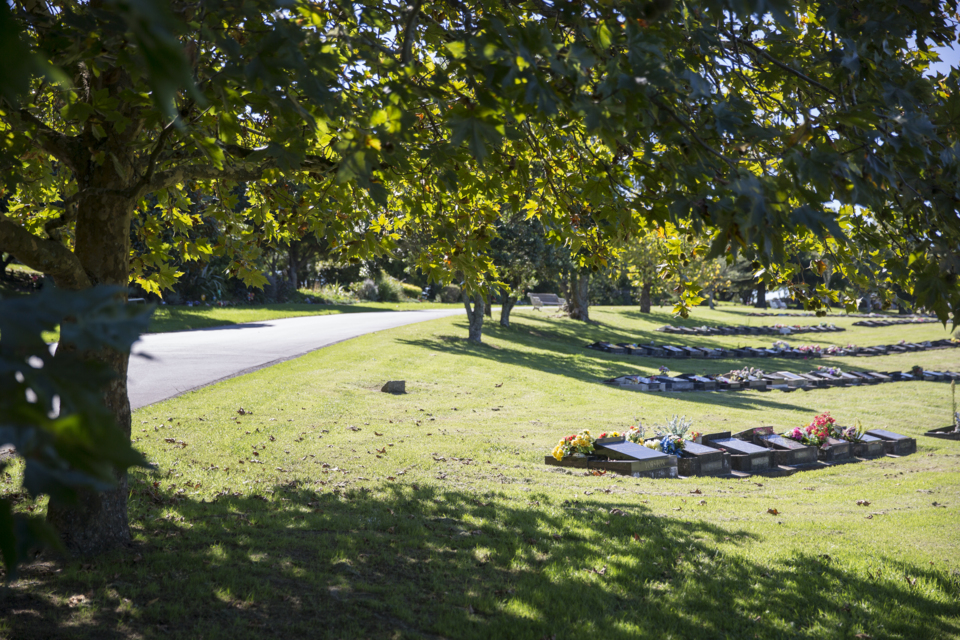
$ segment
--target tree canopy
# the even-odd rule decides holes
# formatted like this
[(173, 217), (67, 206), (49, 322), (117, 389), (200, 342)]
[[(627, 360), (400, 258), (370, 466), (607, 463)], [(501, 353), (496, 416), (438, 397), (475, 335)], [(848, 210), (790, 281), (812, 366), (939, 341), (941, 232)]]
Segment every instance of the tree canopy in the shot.
[[(796, 293), (815, 309), (831, 294), (825, 284), (805, 285), (802, 274), (832, 265), (849, 283), (887, 298), (903, 291), (945, 321), (960, 308), (959, 267), (960, 71), (934, 76), (926, 74), (936, 55), (929, 47), (957, 42), (956, 2), (728, 0), (591, 0), (575, 3), (509, 0), (496, 4), (451, 0), (405, 2), (164, 0), (27, 1), (0, 4), (0, 33), (6, 54), (0, 108), (0, 173), (3, 181), (0, 250), (49, 275), (64, 289), (81, 289), (100, 283), (162, 289), (178, 277), (171, 256), (198, 260), (213, 254), (229, 258), (229, 272), (251, 283), (263, 282), (254, 260), (265, 245), (285, 243), (308, 231), (345, 261), (390, 251), (405, 234), (425, 238), (418, 266), (435, 281), (459, 274), (469, 291), (481, 290), (499, 279), (487, 251), (505, 209), (541, 218), (552, 242), (564, 243), (582, 270), (606, 266), (620, 245), (667, 221), (709, 243), (709, 257), (746, 253), (768, 282), (795, 282)], [(191, 236), (196, 201), (220, 227), (212, 241)], [(801, 265), (789, 259), (802, 253), (817, 258)], [(124, 375), (125, 355), (112, 363)], [(234, 186), (245, 184), (244, 207)], [(129, 412), (116, 413), (129, 430)]]

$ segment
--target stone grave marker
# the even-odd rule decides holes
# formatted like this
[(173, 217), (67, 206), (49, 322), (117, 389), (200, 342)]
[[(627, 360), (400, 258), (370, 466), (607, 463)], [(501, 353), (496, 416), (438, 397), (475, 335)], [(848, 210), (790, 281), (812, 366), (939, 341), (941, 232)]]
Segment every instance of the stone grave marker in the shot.
[(768, 471), (774, 467), (773, 452), (760, 446), (732, 437), (729, 431), (703, 436), (702, 441), (705, 446), (726, 451), (731, 457), (731, 465), (734, 470), (745, 472)]
[(839, 439), (828, 437), (818, 450), (818, 456), (821, 461), (828, 462), (836, 462), (849, 460), (852, 456), (850, 443)]
[(772, 426), (764, 426), (737, 433), (736, 437), (751, 441), (760, 446), (772, 450), (775, 465), (794, 466), (810, 464), (815, 464), (818, 460), (818, 453), (815, 447), (808, 446), (791, 439), (776, 434)]
[(596, 455), (606, 456), (610, 461), (625, 461), (632, 464), (631, 473), (634, 477), (652, 477), (656, 478), (669, 477), (677, 477), (677, 458), (621, 438), (609, 438), (595, 441), (594, 446)]
[(916, 452), (916, 440), (903, 435), (880, 429), (875, 429), (867, 432), (867, 435), (878, 438), (884, 442), (884, 449), (887, 454), (895, 455), (899, 456), (912, 454)]
[(864, 433), (860, 442), (851, 442), (851, 451), (854, 456), (858, 458), (870, 458), (879, 457), (885, 455), (884, 441), (879, 438)]
[(776, 372), (777, 376), (778, 375), (787, 382), (787, 384), (793, 387), (802, 387), (808, 385), (809, 381), (796, 374), (784, 371)]
[(731, 466), (729, 454), (724, 451), (692, 442), (686, 442), (685, 447), (678, 459), (678, 470), (680, 475), (685, 476), (725, 475), (730, 473)]

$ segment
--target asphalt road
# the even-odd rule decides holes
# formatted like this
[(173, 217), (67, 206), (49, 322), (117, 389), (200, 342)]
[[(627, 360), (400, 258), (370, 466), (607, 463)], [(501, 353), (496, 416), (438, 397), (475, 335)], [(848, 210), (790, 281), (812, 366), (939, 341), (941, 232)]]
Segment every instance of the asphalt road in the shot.
[(228, 378), (254, 371), (360, 335), (433, 319), (463, 314), (463, 309), (389, 312), (354, 313), (281, 319), (170, 333), (146, 334), (133, 346), (128, 375), (128, 389), (131, 406), (134, 410)]

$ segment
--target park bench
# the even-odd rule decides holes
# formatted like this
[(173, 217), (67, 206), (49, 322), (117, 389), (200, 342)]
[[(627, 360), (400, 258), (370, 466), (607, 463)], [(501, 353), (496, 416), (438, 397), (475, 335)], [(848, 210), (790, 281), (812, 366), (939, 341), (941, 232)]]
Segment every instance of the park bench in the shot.
[(555, 294), (539, 293), (529, 293), (528, 296), (534, 309), (539, 309), (545, 306), (553, 306), (562, 307), (566, 305), (565, 299), (559, 297)]

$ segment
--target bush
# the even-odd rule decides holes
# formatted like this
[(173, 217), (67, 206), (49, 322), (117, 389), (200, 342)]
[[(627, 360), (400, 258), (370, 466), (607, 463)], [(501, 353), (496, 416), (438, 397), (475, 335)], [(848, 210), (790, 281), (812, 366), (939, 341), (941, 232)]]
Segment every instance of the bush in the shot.
[(461, 301), (461, 289), (455, 285), (446, 285), (441, 290), (439, 294), (440, 301), (444, 303), (455, 303)]
[(371, 279), (366, 279), (353, 287), (355, 293), (358, 299), (369, 301), (378, 301), (380, 296), (377, 284)]
[(382, 275), (377, 279), (376, 283), (378, 290), (379, 299), (384, 302), (400, 302), (403, 297), (403, 291), (401, 283), (397, 280), (387, 275)]
[(422, 288), (416, 285), (402, 282), (401, 285), (403, 293), (407, 298), (415, 299), (419, 299), (422, 292)]

